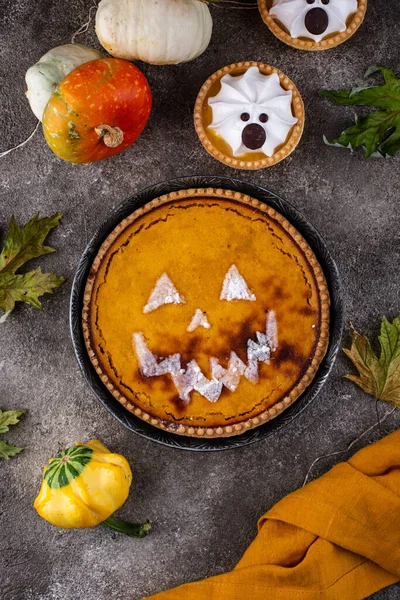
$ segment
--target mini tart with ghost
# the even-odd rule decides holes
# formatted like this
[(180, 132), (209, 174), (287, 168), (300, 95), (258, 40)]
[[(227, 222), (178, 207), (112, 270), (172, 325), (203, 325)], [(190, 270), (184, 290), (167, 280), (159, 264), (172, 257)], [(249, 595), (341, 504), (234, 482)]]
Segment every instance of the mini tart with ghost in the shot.
[(104, 242), (90, 269), (85, 290), (82, 316), (84, 337), (90, 360), (104, 384), (117, 400), (136, 416), (159, 428), (182, 435), (207, 438), (233, 436), (262, 424), (278, 415), (295, 401), (311, 382), (326, 352), (329, 335), (329, 294), (323, 272), (312, 250), (294, 227), (272, 208), (238, 192), (215, 189), (192, 189), (165, 195), (140, 208), (120, 223)]
[(258, 5), (262, 18), (274, 35), (287, 44), (298, 49), (312, 51), (325, 50), (337, 46), (351, 37), (357, 30), (363, 22), (367, 7), (367, 0), (258, 0)]
[(288, 156), (296, 147), (302, 134), (304, 125), (304, 107), (300, 94), (291, 80), (278, 70), (262, 63), (252, 62), (239, 62), (223, 68), (212, 75), (201, 88), (195, 104), (194, 117), (195, 127), (200, 140), (207, 151), (215, 158), (230, 167), (247, 170), (257, 170), (276, 164)]

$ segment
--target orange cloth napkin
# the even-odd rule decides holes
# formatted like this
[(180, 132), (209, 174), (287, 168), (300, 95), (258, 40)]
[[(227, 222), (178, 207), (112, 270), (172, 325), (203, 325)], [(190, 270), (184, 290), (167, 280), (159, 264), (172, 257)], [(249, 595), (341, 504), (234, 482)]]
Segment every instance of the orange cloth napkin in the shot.
[(284, 498), (260, 519), (258, 535), (233, 571), (151, 596), (152, 600), (361, 600), (381, 589), (400, 580), (400, 430), (356, 453), (347, 463), (340, 463), (325, 475)]

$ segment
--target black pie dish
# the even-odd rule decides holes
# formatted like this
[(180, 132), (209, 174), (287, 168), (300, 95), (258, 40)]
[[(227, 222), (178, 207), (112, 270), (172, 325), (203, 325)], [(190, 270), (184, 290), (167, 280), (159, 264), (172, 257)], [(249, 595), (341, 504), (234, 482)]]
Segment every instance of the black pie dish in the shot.
[[(70, 303), (70, 329), (76, 357), (85, 379), (100, 402), (117, 420), (131, 431), (146, 438), (173, 448), (202, 451), (226, 450), (250, 444), (272, 435), (291, 422), (315, 399), (328, 377), (340, 347), (344, 323), (344, 311), (341, 279), (336, 265), (322, 237), (301, 213), (290, 204), (264, 188), (239, 180), (226, 177), (191, 176), (163, 182), (140, 191), (120, 206), (98, 230), (87, 246), (78, 265), (72, 287)], [(88, 274), (92, 263), (105, 239), (121, 221), (139, 207), (162, 195), (185, 189), (209, 187), (227, 189), (246, 194), (268, 204), (284, 216), (302, 235), (314, 252), (325, 274), (331, 298), (330, 317), (330, 338), (327, 352), (312, 382), (295, 402), (275, 418), (238, 436), (223, 438), (204, 439), (178, 435), (155, 427), (136, 417), (122, 406), (112, 395), (100, 380), (89, 358), (84, 341), (82, 327), (82, 319), (83, 295)]]

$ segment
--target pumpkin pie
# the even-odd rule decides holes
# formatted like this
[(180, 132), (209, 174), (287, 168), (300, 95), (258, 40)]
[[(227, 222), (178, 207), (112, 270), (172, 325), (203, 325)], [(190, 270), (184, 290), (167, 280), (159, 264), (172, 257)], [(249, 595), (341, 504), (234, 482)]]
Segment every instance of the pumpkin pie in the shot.
[(82, 317), (85, 343), (93, 366), (110, 393), (133, 414), (159, 428), (181, 435), (210, 438), (236, 435), (272, 419), (296, 401), (313, 379), (327, 349), (329, 333), (329, 295), (324, 275), (312, 250), (296, 229), (274, 209), (244, 194), (222, 189), (191, 189), (162, 196), (138, 209), (120, 223), (102, 245), (91, 267), (86, 284)]
[(294, 83), (285, 75), (277, 69), (265, 64), (256, 62), (240, 62), (225, 67), (216, 72), (204, 83), (197, 97), (194, 112), (195, 127), (200, 140), (206, 150), (219, 161), (234, 168), (248, 170), (257, 170), (276, 164), (288, 156), (296, 147), (301, 137), (304, 126), (304, 106), (300, 95)]
[(350, 38), (361, 25), (364, 19), (367, 7), (367, 0), (258, 0), (258, 5), (262, 18), (273, 34), (288, 45), (301, 50), (314, 51), (324, 50), (335, 47)]

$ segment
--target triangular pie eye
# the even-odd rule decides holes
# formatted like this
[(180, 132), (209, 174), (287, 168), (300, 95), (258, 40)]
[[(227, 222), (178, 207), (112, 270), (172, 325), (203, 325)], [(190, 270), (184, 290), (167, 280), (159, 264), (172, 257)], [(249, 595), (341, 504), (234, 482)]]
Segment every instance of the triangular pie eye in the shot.
[(185, 303), (185, 298), (181, 295), (179, 293), (169, 277), (166, 273), (163, 273), (157, 281), (143, 310), (144, 313), (149, 313), (166, 304), (181, 304)]
[(220, 296), (220, 300), (225, 300), (230, 301), (235, 299), (244, 300), (255, 301), (256, 297), (250, 290), (246, 282), (243, 277), (239, 272), (236, 266), (232, 265), (226, 274), (223, 284)]

